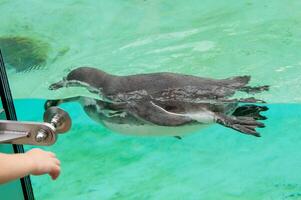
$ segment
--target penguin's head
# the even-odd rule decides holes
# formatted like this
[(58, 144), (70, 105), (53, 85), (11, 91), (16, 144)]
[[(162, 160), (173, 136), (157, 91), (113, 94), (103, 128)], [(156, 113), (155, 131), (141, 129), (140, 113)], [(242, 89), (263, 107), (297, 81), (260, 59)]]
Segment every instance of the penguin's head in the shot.
[(99, 88), (104, 84), (107, 79), (108, 74), (98, 69), (90, 67), (79, 67), (69, 72), (67, 76), (63, 78), (64, 79), (56, 83), (50, 85), (49, 89), (51, 90), (55, 90), (64, 87), (74, 86), (85, 85), (91, 86), (95, 88)]

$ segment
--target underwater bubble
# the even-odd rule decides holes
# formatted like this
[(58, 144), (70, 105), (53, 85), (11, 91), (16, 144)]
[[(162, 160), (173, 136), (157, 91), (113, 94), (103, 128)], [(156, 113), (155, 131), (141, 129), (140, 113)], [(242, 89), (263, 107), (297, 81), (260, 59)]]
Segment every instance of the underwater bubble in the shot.
[(13, 36), (11, 37), (0, 37), (0, 48), (2, 52), (5, 62), (9, 68), (14, 68), (17, 72), (21, 72), (39, 69), (46, 65), (50, 48), (49, 44), (43, 41), (35, 39), (29, 37)]

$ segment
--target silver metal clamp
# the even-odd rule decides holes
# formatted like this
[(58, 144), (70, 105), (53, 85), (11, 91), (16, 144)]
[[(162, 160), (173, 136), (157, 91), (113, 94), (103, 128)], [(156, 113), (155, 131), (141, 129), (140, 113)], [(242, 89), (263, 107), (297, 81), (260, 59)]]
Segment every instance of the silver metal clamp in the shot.
[(48, 146), (53, 144), (57, 141), (58, 133), (65, 133), (70, 129), (71, 125), (71, 119), (68, 113), (60, 108), (56, 107), (50, 107), (45, 111), (44, 116), (44, 122), (24, 122), (18, 121), (0, 120), (0, 143), (13, 144), (24, 144), (44, 146)]

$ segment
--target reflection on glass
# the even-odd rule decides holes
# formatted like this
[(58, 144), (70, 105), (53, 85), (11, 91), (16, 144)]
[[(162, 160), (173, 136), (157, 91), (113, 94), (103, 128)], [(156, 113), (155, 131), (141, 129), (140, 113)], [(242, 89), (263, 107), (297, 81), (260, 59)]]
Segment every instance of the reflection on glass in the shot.
[(6, 119), (5, 111), (4, 110), (2, 106), (2, 104), (0, 101), (0, 120), (2, 120)]

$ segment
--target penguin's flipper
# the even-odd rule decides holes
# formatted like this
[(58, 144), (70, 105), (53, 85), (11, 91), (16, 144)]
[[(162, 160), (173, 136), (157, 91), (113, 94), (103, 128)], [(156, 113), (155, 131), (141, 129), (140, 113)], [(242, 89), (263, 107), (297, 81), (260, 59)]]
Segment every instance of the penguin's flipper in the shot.
[(255, 136), (260, 138), (260, 134), (254, 129), (258, 128), (262, 128), (266, 126), (262, 123), (255, 120), (254, 118), (250, 117), (242, 117), (228, 116), (221, 113), (217, 113), (215, 117), (216, 117), (216, 123), (220, 124), (226, 127), (231, 128), (242, 133)]
[(128, 111), (132, 114), (145, 121), (150, 122), (157, 125), (164, 126), (180, 126), (190, 122), (195, 121), (194, 120), (187, 116), (167, 111), (153, 102), (151, 101), (142, 101), (138, 102), (133, 102), (129, 103), (128, 107)]

